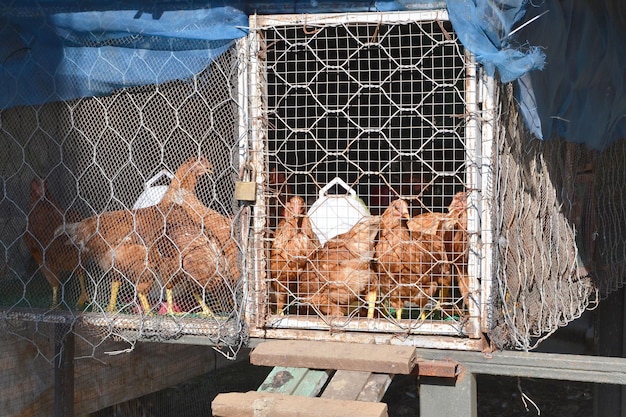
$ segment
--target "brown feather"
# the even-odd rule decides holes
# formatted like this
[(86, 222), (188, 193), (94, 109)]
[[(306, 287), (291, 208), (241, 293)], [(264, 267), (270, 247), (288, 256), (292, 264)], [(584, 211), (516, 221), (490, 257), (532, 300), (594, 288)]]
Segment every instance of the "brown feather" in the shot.
[(438, 288), (445, 285), (449, 285), (450, 274), (444, 243), (437, 235), (433, 234), (430, 222), (424, 222), (427, 226), (423, 233), (416, 228), (412, 231), (408, 228), (407, 221), (410, 217), (407, 202), (403, 200), (394, 200), (382, 215), (381, 234), (376, 248), (381, 284), (381, 292), (388, 295), (390, 303), (396, 310), (399, 319), (405, 303), (409, 302), (417, 304), (423, 307), (435, 294)]
[(30, 208), (27, 225), (23, 239), (26, 246), (41, 269), (46, 279), (53, 289), (53, 308), (58, 302), (57, 295), (62, 279), (62, 273), (71, 273), (75, 271), (81, 283), (81, 293), (77, 304), (81, 305), (88, 300), (87, 294), (84, 285), (84, 271), (80, 266), (78, 249), (70, 243), (68, 236), (64, 234), (56, 235), (55, 230), (64, 224), (64, 220), (78, 221), (80, 217), (77, 213), (65, 210), (50, 192), (46, 182), (39, 178), (32, 178), (30, 185)]
[(298, 292), (303, 302), (313, 306), (324, 314), (332, 316), (342, 316), (348, 313), (350, 305), (359, 300), (361, 296), (367, 292), (375, 291), (378, 285), (377, 276), (372, 267), (375, 251), (375, 239), (378, 234), (381, 220), (379, 216), (370, 216), (362, 219), (348, 231), (333, 238), (328, 241), (311, 255), (298, 285)]
[(273, 280), (272, 284), (277, 297), (277, 313), (281, 313), (287, 301), (287, 291), (294, 293), (300, 275), (307, 263), (307, 259), (319, 246), (319, 241), (312, 229), (309, 218), (306, 214), (306, 206), (302, 197), (294, 196), (286, 203), (285, 216), (278, 225), (271, 248), (270, 267), (270, 273)]

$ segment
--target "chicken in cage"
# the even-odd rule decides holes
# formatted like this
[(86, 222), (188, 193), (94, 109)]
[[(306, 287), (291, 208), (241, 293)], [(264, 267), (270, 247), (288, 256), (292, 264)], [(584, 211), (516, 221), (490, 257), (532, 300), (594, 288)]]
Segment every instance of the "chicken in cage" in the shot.
[(197, 197), (195, 188), (201, 176), (212, 173), (213, 165), (204, 156), (190, 158), (181, 164), (172, 178), (170, 184), (161, 195), (154, 195), (152, 204), (143, 204), (138, 208), (109, 211), (95, 215), (74, 223), (59, 225), (54, 234), (55, 237), (68, 239), (74, 244), (84, 259), (93, 259), (102, 271), (106, 272), (110, 283), (110, 296), (106, 311), (110, 313), (118, 311), (118, 297), (124, 283), (129, 283), (136, 292), (143, 314), (151, 314), (154, 308), (148, 297), (155, 283), (166, 290), (165, 313), (175, 314), (173, 292), (174, 286), (189, 287), (202, 312), (207, 315), (214, 315), (204, 300), (215, 297), (214, 293), (224, 286), (232, 285), (239, 275), (236, 259), (231, 242), (231, 227), (229, 219), (204, 205)]
[[(274, 236), (270, 258), (270, 274), (276, 297), (276, 312), (283, 315), (289, 294), (296, 305), (305, 306), (310, 314), (345, 316), (367, 305), (367, 316), (373, 319), (376, 305), (381, 305), (383, 314), (393, 314), (397, 320), (412, 316), (402, 313), (406, 305), (420, 311), (422, 320), (436, 313), (441, 320), (447, 317), (459, 318), (463, 313), (468, 294), (467, 257), (468, 240), (467, 231), (467, 192), (457, 192), (445, 213), (430, 212), (411, 216), (408, 201), (401, 199), (393, 200), (380, 216), (362, 216), (346, 232), (333, 234), (327, 241), (321, 242), (313, 228), (302, 197), (295, 196), (287, 202), (285, 218), (281, 220)], [(338, 216), (347, 211), (333, 213)]]

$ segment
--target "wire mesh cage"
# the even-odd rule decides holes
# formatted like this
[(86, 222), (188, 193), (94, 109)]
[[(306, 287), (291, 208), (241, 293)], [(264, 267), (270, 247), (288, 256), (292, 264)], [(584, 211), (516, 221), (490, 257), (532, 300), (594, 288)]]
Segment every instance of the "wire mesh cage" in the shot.
[(243, 314), (243, 253), (241, 233), (248, 221), (247, 211), (233, 198), (235, 184), (242, 173), (238, 92), (240, 56), (233, 42), (229, 49), (202, 71), (186, 79), (118, 90), (109, 95), (10, 108), (0, 112), (0, 139), (5, 150), (0, 158), (1, 181), (4, 192), (0, 200), (2, 264), (0, 279), (0, 303), (5, 330), (19, 334), (23, 328), (17, 320), (64, 322), (83, 330), (94, 347), (110, 336), (133, 344), (138, 340), (170, 340), (186, 335), (202, 336), (231, 355), (247, 340)]
[[(512, 89), (485, 75), (461, 44), (443, 10), (413, 12), (251, 16), (249, 37), (222, 45), (210, 65), (196, 71), (191, 62), (184, 78), (115, 90), (112, 94), (32, 105), (6, 105), (0, 114), (0, 139), (6, 151), (0, 157), (3, 194), (0, 203), (0, 301), (2, 329), (34, 341), (47, 337), (38, 322), (70, 324), (95, 349), (104, 338), (165, 341), (192, 334), (235, 353), (249, 338), (299, 338), (406, 343), (424, 347), (481, 349), (486, 335), (497, 347), (528, 349), (594, 304), (595, 298), (623, 285), (622, 196), (623, 144), (615, 144), (615, 151), (596, 156), (576, 145), (533, 141), (517, 111)], [(155, 68), (164, 62), (145, 62)]]
[[(472, 59), (459, 42), (443, 10), (414, 13), (284, 16), (254, 16), (250, 37), (253, 81), (258, 90), (252, 96), (256, 129), (257, 171), (265, 189), (256, 203), (255, 228), (257, 262), (255, 310), (250, 312), (252, 327), (271, 337), (316, 337), (330, 329), (353, 339), (392, 338), (417, 343), (411, 334), (461, 336), (451, 344), (471, 345), (480, 332), (479, 251), (470, 249), (477, 239), (481, 171), (475, 159), (483, 145), (476, 115), (478, 79)], [(438, 343), (442, 341), (421, 336), (419, 343)]]

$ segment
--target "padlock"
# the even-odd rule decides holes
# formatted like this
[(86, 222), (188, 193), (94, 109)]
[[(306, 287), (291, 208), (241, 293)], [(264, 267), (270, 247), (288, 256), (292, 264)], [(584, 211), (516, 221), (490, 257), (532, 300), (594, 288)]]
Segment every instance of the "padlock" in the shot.
[(235, 199), (241, 201), (247, 201), (252, 202), (256, 201), (256, 183), (250, 182), (239, 181), (235, 183)]

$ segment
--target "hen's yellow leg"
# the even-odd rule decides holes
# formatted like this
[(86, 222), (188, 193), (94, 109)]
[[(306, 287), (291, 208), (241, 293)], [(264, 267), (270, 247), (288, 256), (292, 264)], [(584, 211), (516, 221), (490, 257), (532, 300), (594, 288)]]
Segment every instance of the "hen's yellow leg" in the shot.
[(117, 297), (121, 286), (121, 282), (117, 281), (113, 281), (111, 284), (111, 292), (109, 304), (106, 311), (111, 313), (116, 312)]
[(78, 308), (80, 308), (91, 301), (87, 292), (86, 287), (84, 276), (84, 275), (82, 272), (78, 273), (78, 277), (80, 286), (80, 294), (79, 296), (76, 304)]
[(378, 291), (375, 290), (368, 292), (367, 296), (368, 308), (367, 318), (371, 319), (374, 317), (376, 298), (377, 300), (377, 292)]
[(147, 297), (146, 294), (140, 293), (139, 292), (138, 296), (144, 312), (147, 316), (151, 314), (151, 307)]
[(402, 307), (398, 307), (397, 309), (396, 307), (396, 318), (397, 320), (401, 320), (402, 318), (402, 313), (403, 309)]
[(50, 307), (51, 310), (56, 309), (58, 306), (58, 293), (59, 287), (57, 286), (52, 286), (52, 303)]
[(210, 317), (213, 317), (214, 315), (210, 308), (205, 303), (200, 295), (194, 292), (194, 296), (199, 304), (204, 314)]
[(166, 296), (167, 310), (167, 314), (172, 315), (176, 314), (175, 313), (173, 308), (174, 304), (173, 299), (173, 289), (169, 288), (166, 288)]

